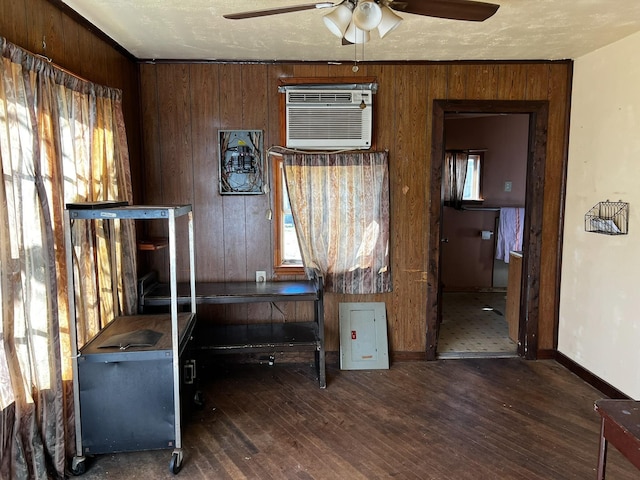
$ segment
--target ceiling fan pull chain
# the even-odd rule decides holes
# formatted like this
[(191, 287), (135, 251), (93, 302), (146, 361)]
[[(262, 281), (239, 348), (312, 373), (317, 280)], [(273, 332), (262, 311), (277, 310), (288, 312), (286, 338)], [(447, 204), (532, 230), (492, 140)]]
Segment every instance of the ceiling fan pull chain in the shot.
[(358, 71), (359, 69), (359, 67), (357, 63), (357, 43), (354, 42), (354, 64), (352, 68), (352, 70), (354, 73)]

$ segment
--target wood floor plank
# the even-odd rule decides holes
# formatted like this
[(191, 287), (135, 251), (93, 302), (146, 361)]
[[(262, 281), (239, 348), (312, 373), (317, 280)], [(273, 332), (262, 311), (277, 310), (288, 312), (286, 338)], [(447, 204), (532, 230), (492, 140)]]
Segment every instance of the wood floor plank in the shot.
[[(599, 435), (599, 417), (593, 410), (593, 402), (603, 395), (553, 360), (531, 361), (512, 359), (465, 359), (392, 363), (390, 370), (342, 371), (335, 365), (328, 365), (328, 388), (318, 388), (313, 364), (243, 364), (207, 359), (200, 375), (206, 405), (188, 416), (183, 429), (185, 460), (180, 477), (191, 479), (295, 479), (312, 480), (397, 478), (402, 479), (460, 480), (493, 479), (579, 480), (595, 478)], [(82, 479), (176, 479), (167, 469), (170, 451), (155, 451), (97, 456)], [(607, 480), (638, 480), (640, 473), (613, 448), (608, 449)]]

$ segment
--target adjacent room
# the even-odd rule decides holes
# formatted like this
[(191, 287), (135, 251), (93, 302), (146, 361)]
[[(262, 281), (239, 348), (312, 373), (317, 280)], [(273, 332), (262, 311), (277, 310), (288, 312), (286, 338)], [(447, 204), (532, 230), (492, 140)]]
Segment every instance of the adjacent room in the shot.
[(295, 0), (208, 1), (2, 0), (0, 7), (0, 157), (4, 177), (0, 189), (0, 479), (253, 478), (266, 479), (427, 478), (437, 480), (494, 479), (636, 479), (639, 474), (640, 333), (635, 278), (639, 163), (640, 3), (634, 0), (606, 1), (351, 0), (302, 4)]

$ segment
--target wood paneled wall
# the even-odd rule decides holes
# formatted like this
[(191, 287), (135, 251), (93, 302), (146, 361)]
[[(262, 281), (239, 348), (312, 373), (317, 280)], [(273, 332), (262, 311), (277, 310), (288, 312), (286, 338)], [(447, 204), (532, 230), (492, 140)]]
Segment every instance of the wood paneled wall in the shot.
[[(385, 301), (387, 308), (390, 350), (397, 356), (423, 357), (426, 346), (426, 321), (427, 297), (427, 265), (436, 260), (428, 258), (429, 201), (430, 185), (433, 99), (488, 100), (540, 100), (549, 102), (549, 125), (545, 174), (538, 349), (545, 350), (555, 349), (561, 222), (572, 62), (498, 63), (361, 64), (356, 76), (374, 76), (380, 86), (375, 98), (376, 147), (390, 151), (391, 241), (393, 293), (358, 297), (326, 294), (325, 313), (327, 350), (339, 350), (338, 303), (344, 301)], [(188, 202), (194, 205), (196, 238), (197, 276), (199, 280), (253, 280), (257, 269), (272, 272), (272, 226), (267, 214), (272, 205), (270, 195), (224, 196), (218, 195), (218, 159), (217, 130), (222, 129), (261, 129), (265, 131), (265, 147), (280, 144), (277, 81), (282, 77), (353, 77), (352, 66), (300, 63), (260, 64), (170, 63), (140, 65), (144, 156), (144, 198), (146, 202)], [(233, 318), (254, 321), (282, 318), (280, 310), (264, 306), (203, 312), (201, 318), (209, 314), (213, 321)], [(287, 306), (283, 310), (286, 317), (311, 315), (306, 306)], [(149, 257), (150, 267), (163, 260)]]
[(137, 63), (134, 58), (107, 40), (98, 31), (87, 26), (85, 22), (77, 20), (77, 16), (59, 0), (1, 0), (0, 5), (0, 35), (9, 41), (33, 53), (43, 55), (59, 66), (83, 78), (93, 82), (122, 90), (123, 94), (123, 112), (127, 130), (134, 185), (134, 201), (141, 201), (142, 188), (140, 181), (142, 174), (140, 131), (138, 73)]
[[(432, 113), (433, 99), (490, 100), (542, 100), (550, 102), (545, 175), (538, 341), (539, 350), (554, 349), (556, 338), (561, 220), (565, 173), (571, 71), (572, 62), (486, 63), (362, 64), (355, 75), (351, 64), (335, 65), (304, 63), (258, 64), (173, 63), (136, 65), (133, 59), (80, 21), (58, 0), (5, 0), (0, 3), (0, 35), (34, 53), (43, 54), (57, 64), (89, 80), (122, 89), (136, 203), (188, 202), (194, 204), (198, 280), (253, 280), (255, 270), (272, 271), (272, 226), (267, 214), (271, 206), (270, 196), (219, 196), (218, 191), (218, 129), (263, 129), (266, 147), (280, 143), (277, 80), (282, 77), (330, 77), (375, 76), (380, 87), (376, 99), (376, 146), (390, 151), (391, 244), (394, 290), (391, 294), (359, 297), (332, 295), (326, 296), (327, 349), (338, 350), (338, 303), (342, 301), (384, 301), (387, 306), (390, 348), (397, 356), (404, 353), (420, 355), (425, 352), (427, 301), (426, 266), (437, 259), (428, 259), (429, 209)], [(256, 321), (312, 315), (305, 305), (281, 305), (282, 312), (265, 304), (206, 312), (213, 318), (230, 317)], [(163, 262), (161, 258), (141, 258), (150, 268)]]

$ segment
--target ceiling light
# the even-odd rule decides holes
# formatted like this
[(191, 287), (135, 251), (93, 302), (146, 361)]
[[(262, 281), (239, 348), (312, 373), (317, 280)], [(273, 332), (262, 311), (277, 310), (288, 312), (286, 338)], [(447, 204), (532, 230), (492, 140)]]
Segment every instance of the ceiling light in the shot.
[(348, 27), (344, 35), (344, 39), (352, 44), (358, 44), (367, 43), (370, 38), (370, 32), (367, 30), (363, 30), (359, 28), (355, 25), (355, 22), (351, 22)]
[(392, 9), (385, 5), (381, 6), (381, 14), (382, 12), (381, 20), (377, 27), (380, 38), (382, 38), (397, 27), (402, 21), (402, 17), (398, 16)]
[(344, 0), (329, 13), (322, 18), (326, 26), (336, 36), (343, 39), (343, 44), (361, 44), (370, 41), (370, 30), (376, 29), (381, 39), (397, 27), (402, 21), (402, 17), (398, 16), (383, 0)]
[(382, 10), (378, 4), (370, 0), (362, 0), (364, 1), (359, 1), (353, 13), (353, 21), (358, 28), (362, 30), (369, 31), (378, 27), (382, 18)]
[(328, 29), (335, 35), (341, 39), (344, 35), (351, 21), (354, 5), (350, 2), (343, 2), (328, 14), (323, 17), (324, 22)]

